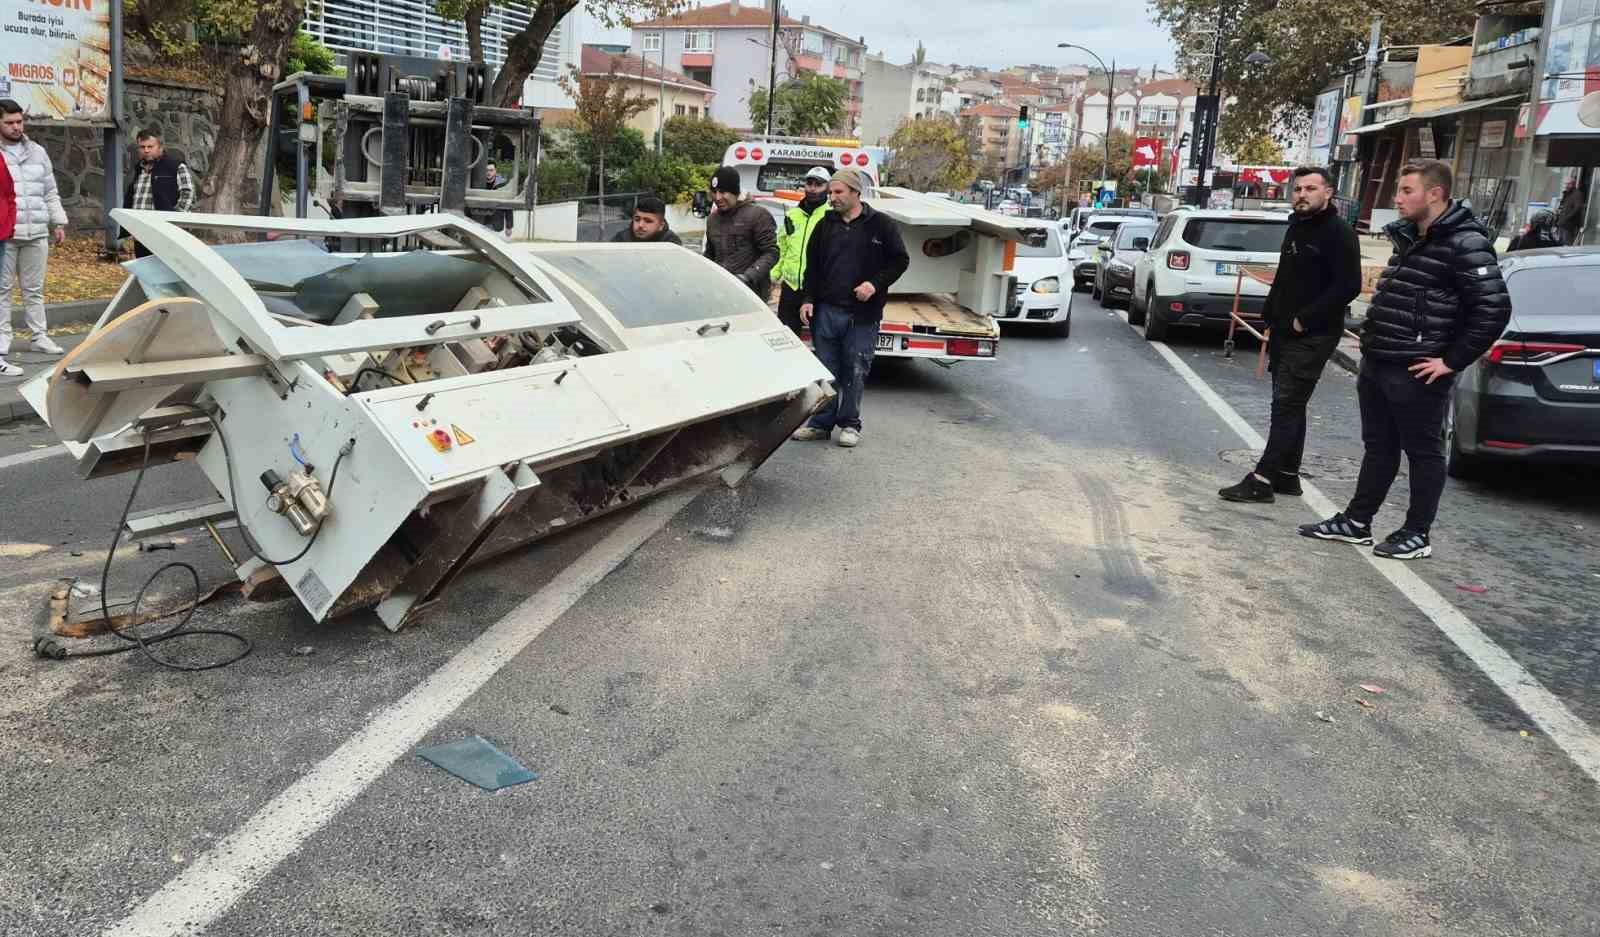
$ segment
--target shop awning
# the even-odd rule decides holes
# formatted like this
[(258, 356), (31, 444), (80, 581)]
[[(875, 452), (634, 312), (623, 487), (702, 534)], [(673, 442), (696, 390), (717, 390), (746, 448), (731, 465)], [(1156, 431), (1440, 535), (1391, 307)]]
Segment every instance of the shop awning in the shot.
[(1355, 135), (1373, 133), (1404, 124), (1410, 119), (1409, 115), (1389, 120), (1368, 124), (1352, 129), (1341, 128), (1339, 132)]
[(1453, 115), (1490, 107), (1510, 105), (1514, 103), (1521, 103), (1527, 96), (1523, 94), (1514, 94), (1495, 98), (1475, 100), (1435, 110), (1408, 115), (1410, 119), (1429, 119)]

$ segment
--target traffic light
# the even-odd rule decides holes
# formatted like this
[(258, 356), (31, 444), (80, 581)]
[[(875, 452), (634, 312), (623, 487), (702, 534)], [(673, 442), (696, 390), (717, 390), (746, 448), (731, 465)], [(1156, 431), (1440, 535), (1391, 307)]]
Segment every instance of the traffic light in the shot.
[(1019, 128), (1026, 129), (1029, 125), (1029, 109), (1028, 105), (1024, 104), (1020, 106), (1020, 113), (1018, 121)]

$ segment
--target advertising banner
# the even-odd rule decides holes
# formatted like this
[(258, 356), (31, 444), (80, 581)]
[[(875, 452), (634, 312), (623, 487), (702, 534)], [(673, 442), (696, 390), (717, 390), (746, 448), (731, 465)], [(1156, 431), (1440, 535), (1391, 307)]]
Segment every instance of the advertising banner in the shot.
[(110, 4), (120, 0), (0, 0), (0, 97), (18, 101), (30, 118), (63, 119), (99, 122), (109, 122), (109, 91), (111, 71)]

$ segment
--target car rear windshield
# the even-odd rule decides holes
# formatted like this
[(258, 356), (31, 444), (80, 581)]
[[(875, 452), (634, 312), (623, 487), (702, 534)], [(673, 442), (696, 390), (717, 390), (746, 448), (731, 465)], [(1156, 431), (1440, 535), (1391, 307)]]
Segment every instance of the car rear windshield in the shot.
[(1276, 253), (1281, 249), (1288, 221), (1250, 220), (1219, 218), (1197, 218), (1188, 221), (1184, 229), (1183, 240), (1194, 247), (1208, 250), (1265, 253)]
[(1562, 265), (1547, 267), (1531, 267), (1515, 270), (1507, 279), (1507, 288), (1511, 297), (1513, 310), (1537, 311), (1541, 315), (1569, 315), (1596, 317), (1594, 297), (1600, 294), (1600, 265)]
[(1089, 225), (1087, 230), (1091, 233), (1104, 237), (1115, 233), (1121, 226), (1124, 222), (1119, 220), (1117, 221), (1106, 221), (1102, 220)]
[(1115, 246), (1119, 249), (1132, 249), (1134, 240), (1138, 238), (1153, 238), (1157, 227), (1153, 225), (1141, 225), (1129, 223), (1125, 225), (1119, 230)]
[(1022, 241), (1018, 243), (1015, 256), (1024, 257), (1060, 257), (1062, 253), (1059, 239), (1054, 231), (1046, 229), (1036, 229), (1026, 232)]

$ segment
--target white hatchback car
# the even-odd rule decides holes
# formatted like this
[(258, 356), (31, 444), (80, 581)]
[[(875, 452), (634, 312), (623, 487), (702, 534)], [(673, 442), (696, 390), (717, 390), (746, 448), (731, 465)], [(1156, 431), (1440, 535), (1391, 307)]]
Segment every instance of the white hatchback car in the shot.
[(1144, 326), (1148, 341), (1164, 341), (1171, 325), (1227, 328), (1237, 291), (1241, 316), (1247, 319), (1260, 317), (1269, 287), (1249, 276), (1239, 277), (1240, 264), (1276, 265), (1289, 222), (1287, 214), (1247, 211), (1198, 210), (1170, 213), (1158, 228), (1148, 253), (1135, 266), (1133, 297), (1129, 307), (1129, 324)]
[(1013, 302), (1008, 304), (1003, 314), (995, 317), (1001, 323), (1025, 323), (1050, 327), (1051, 332), (1058, 337), (1067, 337), (1070, 330), (1070, 305), (1066, 300), (1070, 294), (1071, 275), (1060, 231), (1055, 225), (1038, 230), (1039, 237), (1018, 243), (1011, 271), (1017, 280)]

